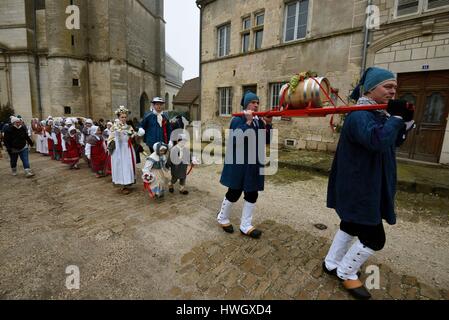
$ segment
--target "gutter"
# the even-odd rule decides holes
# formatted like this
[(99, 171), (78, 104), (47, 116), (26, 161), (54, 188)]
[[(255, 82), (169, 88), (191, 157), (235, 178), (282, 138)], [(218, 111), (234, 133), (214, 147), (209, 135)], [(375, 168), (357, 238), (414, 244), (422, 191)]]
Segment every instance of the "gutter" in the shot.
[[(370, 32), (369, 28), (367, 28), (366, 22), (369, 16), (369, 13), (367, 13), (366, 16), (367, 19), (365, 20), (364, 33), (364, 39), (362, 55), (362, 60), (360, 76), (361, 78), (366, 68), (367, 56), (367, 50), (370, 43), (369, 42), (369, 38)], [(367, 6), (368, 4), (368, 6), (372, 5), (372, 0), (368, 0)]]
[(200, 27), (199, 38), (200, 43), (199, 50), (199, 75), (200, 87), (199, 102), (198, 113), (199, 119), (197, 120), (201, 121), (202, 115), (202, 65), (202, 61), (201, 57), (202, 53), (202, 31), (203, 15), (202, 6), (198, 3), (199, 1), (196, 4), (200, 11), (200, 22), (199, 29)]
[(37, 30), (37, 12), (36, 1), (33, 1), (33, 7), (34, 15), (33, 13), (34, 19), (33, 23), (34, 31), (34, 53), (36, 78), (37, 86), (38, 100), (38, 104), (39, 118), (43, 120), (42, 98), (41, 94), (40, 73), (40, 61), (38, 51)]

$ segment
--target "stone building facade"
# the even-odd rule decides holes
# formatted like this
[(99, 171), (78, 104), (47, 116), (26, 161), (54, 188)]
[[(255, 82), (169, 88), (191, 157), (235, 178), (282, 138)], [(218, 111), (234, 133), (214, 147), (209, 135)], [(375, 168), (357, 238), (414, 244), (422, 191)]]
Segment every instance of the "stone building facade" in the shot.
[(166, 56), (166, 64), (165, 69), (166, 73), (165, 90), (165, 95), (166, 109), (172, 111), (170, 110), (174, 110), (173, 102), (176, 96), (181, 88), (183, 84), (183, 74), (184, 68), (172, 57), (167, 53)]
[[(131, 117), (140, 117), (149, 107), (149, 97), (165, 93), (165, 23), (163, 19), (163, 0), (104, 0), (100, 1), (86, 0), (19, 0), (17, 1), (0, 1), (0, 104), (11, 104), (16, 112), (28, 120), (33, 117), (44, 118), (48, 116), (86, 116), (96, 118), (113, 118), (113, 111), (120, 105), (126, 105), (131, 111)], [(76, 11), (70, 11), (71, 5), (75, 5), (79, 10), (80, 29), (68, 29), (65, 20), (74, 21), (70, 17)]]
[[(438, 122), (439, 134), (428, 134), (429, 139), (434, 139), (433, 147), (426, 150), (423, 140), (412, 138), (399, 154), (406, 158), (434, 162), (449, 163), (449, 128), (447, 118), (449, 106), (449, 79), (445, 79), (449, 72), (449, 0), (341, 0), (337, 1), (329, 0), (196, 0), (201, 10), (201, 116), (204, 125), (224, 128), (228, 127), (231, 113), (240, 111), (240, 99), (245, 90), (255, 91), (260, 96), (262, 109), (268, 109), (278, 104), (279, 87), (298, 72), (312, 70), (329, 79), (333, 87), (339, 89), (340, 95), (346, 98), (359, 78), (363, 68), (371, 66), (386, 67), (397, 73), (399, 80), (399, 96), (410, 99), (416, 98), (418, 121), (428, 124), (429, 133), (435, 127), (433, 122)], [(299, 118), (276, 120), (275, 124), (279, 131), (280, 141), (297, 148), (334, 151), (338, 140), (338, 135), (330, 127), (328, 118)], [(411, 88), (409, 77), (424, 77), (440, 84), (434, 88)], [(340, 121), (337, 115), (334, 120), (337, 125)], [(376, 12), (380, 20), (376, 26)], [(423, 83), (418, 78), (414, 83)]]

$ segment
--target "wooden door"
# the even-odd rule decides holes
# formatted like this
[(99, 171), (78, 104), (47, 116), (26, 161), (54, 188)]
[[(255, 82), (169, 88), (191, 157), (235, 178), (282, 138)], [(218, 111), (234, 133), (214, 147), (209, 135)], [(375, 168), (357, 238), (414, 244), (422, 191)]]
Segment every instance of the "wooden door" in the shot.
[(397, 97), (408, 101), (414, 103), (416, 107), (415, 118), (417, 127), (409, 133), (407, 141), (404, 144), (398, 151), (398, 156), (411, 159), (438, 163), (440, 157), (447, 121), (449, 110), (449, 72), (444, 71), (398, 74), (398, 90)]

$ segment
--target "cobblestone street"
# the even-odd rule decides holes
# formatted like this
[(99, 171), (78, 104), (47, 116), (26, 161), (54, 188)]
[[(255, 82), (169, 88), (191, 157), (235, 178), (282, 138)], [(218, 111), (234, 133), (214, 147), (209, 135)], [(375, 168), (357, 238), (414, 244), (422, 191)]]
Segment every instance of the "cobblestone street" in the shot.
[[(253, 240), (236, 232), (232, 235), (224, 233), (214, 220), (226, 189), (218, 183), (221, 166), (204, 166), (194, 169), (186, 183), (191, 194), (183, 197), (176, 189), (163, 200), (153, 201), (143, 192), (140, 180), (130, 195), (124, 197), (110, 182), (110, 178), (96, 179), (83, 162), (80, 171), (70, 171), (64, 165), (33, 153), (30, 160), (37, 177), (27, 180), (22, 172), (16, 177), (11, 176), (7, 160), (0, 160), (0, 208), (0, 299), (351, 299), (337, 280), (321, 271), (321, 264), (340, 221), (333, 211), (325, 208), (326, 178), (304, 174), (287, 183), (278, 178), (269, 178), (257, 204), (254, 223), (264, 232), (260, 240)], [(380, 289), (371, 290), (374, 299), (449, 299), (449, 227), (445, 218), (440, 225), (425, 219), (410, 219), (411, 211), (398, 207), (399, 220), (397, 226), (386, 226), (387, 243), (385, 248), (365, 264), (378, 266), (380, 271)], [(80, 270), (80, 290), (66, 289), (66, 266), (77, 265)], [(242, 205), (238, 203), (233, 210), (232, 221), (237, 230)], [(328, 228), (322, 231), (313, 226), (319, 222)], [(362, 278), (369, 276), (362, 269)]]

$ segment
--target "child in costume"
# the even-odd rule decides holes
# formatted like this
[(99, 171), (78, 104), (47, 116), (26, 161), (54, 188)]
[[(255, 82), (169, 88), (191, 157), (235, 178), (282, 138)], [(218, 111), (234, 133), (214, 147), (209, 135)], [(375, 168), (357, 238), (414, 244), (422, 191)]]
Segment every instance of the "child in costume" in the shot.
[(95, 172), (97, 178), (105, 177), (105, 164), (107, 156), (107, 150), (102, 134), (100, 127), (92, 126), (90, 129), (89, 136), (86, 141), (85, 155), (89, 160), (91, 164), (92, 171)]
[(64, 153), (63, 163), (70, 165), (70, 169), (74, 169), (76, 170), (81, 169), (77, 166), (80, 159), (81, 149), (81, 133), (77, 130), (75, 126), (72, 126), (68, 129), (68, 133), (64, 137), (65, 144), (66, 150)]
[(185, 188), (186, 180), (188, 173), (188, 168), (189, 164), (192, 166), (199, 163), (193, 158), (191, 159), (190, 153), (190, 149), (186, 146), (187, 140), (187, 136), (184, 134), (180, 134), (176, 145), (170, 150), (170, 154), (169, 161), (168, 165), (171, 170), (171, 180), (169, 184), (169, 192), (172, 193), (174, 192), (174, 185), (179, 179), (180, 185), (180, 193), (187, 196), (189, 192)]
[(167, 163), (168, 159), (167, 155), (168, 151), (168, 145), (158, 142), (153, 145), (154, 152), (147, 158), (143, 169), (142, 170), (143, 174), (142, 177), (144, 184), (145, 189), (149, 192), (152, 197), (161, 198), (163, 197), (166, 189), (168, 172)]

